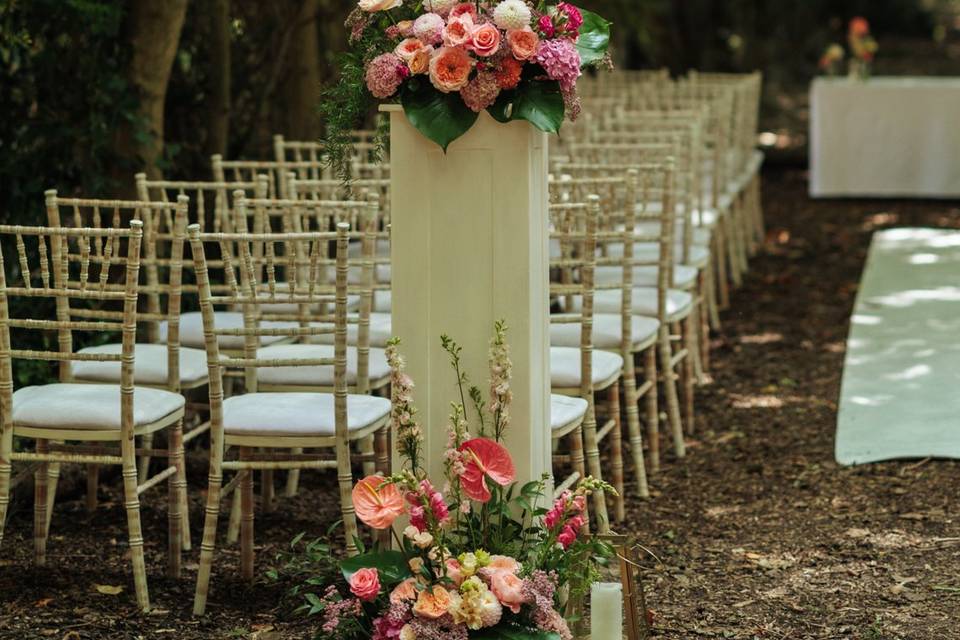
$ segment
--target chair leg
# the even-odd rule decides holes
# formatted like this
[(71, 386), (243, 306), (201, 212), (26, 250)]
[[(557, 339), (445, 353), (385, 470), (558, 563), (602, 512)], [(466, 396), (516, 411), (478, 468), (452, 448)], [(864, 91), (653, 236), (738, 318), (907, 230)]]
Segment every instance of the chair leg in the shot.
[(766, 233), (765, 224), (765, 220), (762, 203), (762, 190), (761, 192), (762, 179), (759, 170), (751, 182), (750, 190), (754, 213), (754, 223), (755, 227), (754, 231), (757, 244), (762, 246), (765, 240)]
[(650, 473), (659, 473), (660, 462), (659, 447), (659, 419), (657, 373), (656, 359), (657, 355), (657, 347), (649, 347), (644, 354), (644, 376), (646, 381), (650, 381), (651, 385), (645, 396), (646, 421), (648, 433), (647, 439), (650, 455)]
[[(48, 477), (47, 473), (48, 463), (41, 463), (34, 474), (35, 487), (34, 506), (34, 561), (37, 566), (42, 566), (46, 564), (47, 522), (47, 483)], [(37, 454), (46, 454), (48, 450), (47, 440), (38, 439), (35, 446)]]
[[(238, 542), (240, 533), (241, 511), (241, 505), (240, 490), (238, 486), (232, 493), (230, 497), (231, 502), (226, 539), (226, 544), (234, 544)], [(247, 473), (247, 471), (241, 471), (241, 473)]]
[(49, 539), (49, 534), (55, 502), (61, 467), (60, 463), (54, 462), (47, 465), (47, 498), (46, 521), (46, 535)]
[(693, 380), (695, 383), (703, 379), (703, 367), (701, 359), (701, 344), (699, 319), (702, 302), (695, 299), (694, 304), (687, 319), (684, 323), (684, 329), (683, 333), (688, 343), (693, 345), (693, 349), (689, 353), (693, 366)]
[(718, 297), (721, 277), (725, 277), (725, 273), (721, 275), (719, 270), (723, 262), (722, 244), (720, 240), (719, 226), (715, 228), (711, 242), (712, 242), (710, 262), (708, 288), (702, 292), (707, 302), (707, 311), (709, 319), (709, 326), (714, 331), (720, 331), (719, 302)]
[(711, 265), (702, 273), (699, 286), (700, 303), (699, 308), (699, 329), (698, 333), (700, 353), (700, 362), (701, 368), (699, 381), (702, 385), (705, 381), (704, 374), (710, 371), (710, 332), (709, 309), (711, 305), (709, 301), (710, 293), (713, 289), (713, 270)]
[(358, 535), (358, 527), (352, 499), (353, 478), (351, 466), (350, 449), (350, 444), (346, 439), (337, 437), (335, 445), (338, 482), (347, 556), (355, 556), (358, 552), (355, 540)]
[(694, 403), (695, 383), (697, 379), (697, 363), (700, 345), (696, 335), (698, 322), (695, 313), (691, 312), (685, 320), (683, 334), (687, 355), (683, 362), (684, 411), (683, 418), (687, 433), (692, 435), (695, 431), (694, 414)]
[[(384, 427), (377, 431), (374, 437), (375, 461), (376, 472), (386, 476), (390, 475), (391, 471), (390, 452), (390, 427)], [(381, 548), (389, 548), (391, 535), (390, 528), (379, 531)]]
[(184, 502), (184, 497), (186, 490), (185, 476), (183, 472), (184, 465), (183, 442), (183, 423), (181, 418), (173, 427), (168, 435), (168, 462), (176, 467), (177, 472), (168, 479), (168, 573), (171, 578), (179, 579), (181, 575), (181, 566), (183, 535), (181, 531), (183, 520), (181, 509)]
[(193, 612), (197, 616), (204, 614), (208, 595), (220, 507), (222, 484), (222, 470), (219, 464), (218, 456), (214, 449), (216, 443), (211, 441), (211, 461), (208, 476), (208, 486), (205, 510), (204, 524)]
[(275, 509), (275, 495), (274, 472), (270, 469), (266, 469), (261, 472), (261, 499), (262, 503), (261, 507), (263, 513), (272, 513)]
[[(248, 470), (239, 483), (241, 512), (240, 542), (241, 546), (241, 575), (248, 582), (253, 582), (254, 572), (254, 511), (253, 470)], [(250, 447), (240, 447), (238, 456), (241, 461), (249, 459), (251, 452)]]
[[(583, 425), (583, 439), (588, 473), (598, 480), (602, 480), (603, 476), (601, 466), (597, 438), (597, 431), (596, 410), (592, 398)], [(595, 491), (593, 495), (596, 514), (598, 524), (597, 529), (601, 534), (610, 531), (609, 518), (606, 506), (605, 496), (602, 491)]]
[[(138, 484), (142, 484), (146, 482), (149, 477), (149, 470), (151, 458), (148, 456), (141, 456), (138, 461)], [(153, 433), (142, 435), (141, 440), (141, 444), (143, 448), (149, 449), (153, 447), (154, 437)]]
[[(299, 487), (300, 473), (300, 469), (291, 469), (288, 473), (286, 482), (285, 493), (285, 497), (293, 497), (297, 495)], [(293, 448), (290, 453), (297, 454), (303, 454), (303, 448)]]
[(135, 588), (138, 605), (142, 611), (148, 611), (150, 607), (145, 565), (144, 548), (140, 514), (140, 505), (137, 491), (138, 485), (138, 474), (134, 438), (121, 440), (122, 474), (124, 490), (124, 501), (127, 519), (130, 551), (133, 568)]
[(730, 265), (730, 275), (734, 288), (739, 288), (742, 284), (742, 278), (743, 270), (741, 267), (741, 244), (740, 246), (741, 234), (740, 232), (741, 224), (740, 220), (741, 214), (739, 198), (733, 200), (730, 207), (728, 219), (728, 241), (730, 248), (730, 253), (729, 257)]
[(677, 457), (681, 458), (685, 456), (685, 448), (677, 387), (677, 376), (672, 363), (673, 350), (670, 339), (670, 327), (665, 325), (660, 328), (659, 350), (660, 354), (660, 376), (664, 389), (664, 394), (667, 405), (667, 412)]
[(730, 278), (728, 269), (731, 253), (729, 235), (727, 228), (729, 215), (727, 214), (720, 217), (717, 223), (715, 232), (717, 237), (717, 244), (716, 267), (717, 279), (718, 311), (728, 309), (730, 305)]
[(0, 425), (0, 546), (2, 543), (4, 534), (6, 517), (9, 509), (11, 487), (12, 467), (11, 461), (12, 447), (12, 428)]
[[(649, 493), (644, 458), (641, 426), (639, 416), (639, 405), (640, 397), (637, 391), (637, 381), (634, 360), (634, 354), (626, 354), (629, 356), (624, 360), (625, 364), (623, 379), (625, 411), (627, 420), (629, 441), (638, 494), (644, 498), (649, 497)], [(653, 394), (657, 393), (654, 386)]]
[(366, 458), (362, 465), (364, 477), (375, 474), (377, 470), (375, 461), (369, 459), (369, 457), (374, 455), (375, 451), (374, 436), (368, 436), (368, 437), (361, 439), (359, 443), (359, 451)]
[(609, 434), (610, 443), (611, 471), (611, 483), (616, 490), (618, 495), (614, 497), (614, 516), (617, 522), (621, 522), (625, 519), (624, 484), (624, 469), (622, 449), (622, 426), (620, 412), (620, 385), (617, 381), (607, 389), (610, 418), (614, 421), (614, 425)]
[(98, 501), (98, 495), (97, 497), (99, 478), (99, 465), (95, 464), (87, 464), (86, 491), (86, 495), (85, 506), (87, 513), (92, 513), (97, 509)]
[[(587, 476), (584, 452), (582, 424), (568, 435), (568, 445), (570, 452), (570, 459), (573, 470), (578, 473), (581, 480)], [(584, 522), (583, 533), (589, 533), (590, 511), (589, 503), (584, 508)]]

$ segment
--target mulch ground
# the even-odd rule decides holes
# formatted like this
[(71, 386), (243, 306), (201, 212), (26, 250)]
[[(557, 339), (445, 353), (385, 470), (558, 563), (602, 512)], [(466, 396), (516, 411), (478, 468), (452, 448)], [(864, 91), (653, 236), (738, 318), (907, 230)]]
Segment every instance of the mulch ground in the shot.
[[(652, 480), (654, 498), (648, 502), (629, 499), (627, 529), (650, 551), (642, 563), (657, 638), (894, 639), (914, 640), (960, 638), (960, 540), (957, 462), (924, 460), (841, 468), (833, 461), (834, 428), (847, 325), (870, 235), (876, 229), (898, 225), (960, 226), (960, 204), (883, 201), (809, 201), (804, 174), (798, 171), (774, 171), (767, 174), (763, 192), (769, 230), (766, 252), (757, 257), (715, 340), (711, 385), (699, 389), (697, 426), (686, 459), (676, 461), (666, 449), (662, 472)], [(136, 613), (126, 552), (125, 520), (117, 481), (102, 484), (102, 506), (93, 516), (85, 514), (77, 484), (64, 480), (53, 521), (46, 568), (32, 565), (32, 515), (26, 495), (18, 498), (0, 552), (0, 639), (172, 638), (180, 640), (238, 638), (310, 638), (311, 626), (291, 614), (282, 596), (292, 584), (265, 578), (277, 555), (298, 532), (319, 537), (338, 512), (330, 478), (308, 473), (300, 497), (281, 500), (276, 512), (257, 518), (257, 583), (251, 587), (240, 581), (237, 547), (219, 547), (207, 617), (197, 620), (190, 615), (200, 534), (205, 463), (201, 453), (191, 455), (191, 510), (195, 550), (185, 555), (184, 580), (165, 579), (165, 491), (148, 493), (143, 510), (153, 614)]]

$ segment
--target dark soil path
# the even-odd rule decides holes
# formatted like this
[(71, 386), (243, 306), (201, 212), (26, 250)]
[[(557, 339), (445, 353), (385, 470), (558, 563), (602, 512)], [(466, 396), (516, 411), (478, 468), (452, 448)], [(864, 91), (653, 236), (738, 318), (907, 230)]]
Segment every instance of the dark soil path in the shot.
[[(770, 235), (766, 254), (754, 260), (745, 286), (736, 293), (714, 351), (713, 384), (700, 390), (699, 428), (684, 462), (666, 456), (652, 502), (629, 501), (630, 527), (656, 558), (645, 558), (645, 579), (657, 638), (725, 638), (911, 640), (960, 638), (960, 463), (917, 461), (843, 469), (832, 461), (834, 425), (847, 324), (871, 231), (891, 225), (960, 226), (960, 203), (808, 201), (802, 172), (769, 172), (763, 191)], [(102, 508), (87, 517), (78, 493), (60, 495), (53, 522), (46, 569), (32, 566), (32, 519), (27, 500), (19, 500), (0, 551), (0, 639), (170, 638), (178, 640), (242, 638), (310, 638), (310, 627), (288, 613), (281, 597), (291, 584), (260, 579), (252, 588), (239, 581), (237, 547), (219, 550), (208, 617), (198, 620), (190, 617), (203, 495), (204, 459), (196, 453), (191, 460), (192, 518), (195, 550), (185, 556), (185, 578), (177, 583), (164, 578), (165, 491), (149, 495), (143, 510), (154, 614), (136, 614), (127, 560), (122, 500), (116, 481), (101, 488)], [(281, 500), (277, 512), (257, 518), (258, 572), (262, 576), (295, 534), (323, 535), (322, 523), (337, 519), (336, 500), (330, 477), (309, 474), (301, 497)], [(119, 595), (100, 594), (97, 585), (124, 587)]]

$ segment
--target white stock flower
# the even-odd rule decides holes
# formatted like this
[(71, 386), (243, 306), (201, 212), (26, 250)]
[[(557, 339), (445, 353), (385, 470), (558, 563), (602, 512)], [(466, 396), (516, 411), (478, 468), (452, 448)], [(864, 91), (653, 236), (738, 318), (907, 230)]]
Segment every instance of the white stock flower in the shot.
[(370, 13), (388, 10), (396, 8), (402, 5), (403, 0), (358, 0), (358, 7), (364, 11)]
[(496, 6), (493, 13), (493, 17), (495, 25), (504, 30), (522, 29), (529, 26), (532, 17), (531, 10), (523, 0), (505, 0)]

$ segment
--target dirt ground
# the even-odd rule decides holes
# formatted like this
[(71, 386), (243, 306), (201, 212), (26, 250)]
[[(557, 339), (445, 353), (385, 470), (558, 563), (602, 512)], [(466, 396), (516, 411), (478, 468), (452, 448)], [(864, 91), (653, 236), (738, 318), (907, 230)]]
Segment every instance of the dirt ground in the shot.
[[(912, 640), (960, 638), (960, 507), (957, 499), (960, 464), (929, 459), (842, 469), (832, 461), (835, 417), (847, 324), (871, 231), (897, 225), (960, 226), (960, 203), (865, 201), (809, 201), (802, 171), (768, 171), (763, 191), (770, 238), (764, 254), (756, 258), (744, 286), (735, 295), (714, 348), (712, 383), (699, 390), (698, 423), (685, 460), (674, 460), (664, 440), (665, 458), (652, 501), (628, 500), (629, 529), (651, 553), (643, 559), (648, 605), (653, 612), (655, 638), (724, 638)], [(300, 497), (281, 500), (276, 512), (257, 518), (257, 583), (251, 587), (240, 581), (238, 548), (218, 548), (208, 616), (198, 620), (190, 615), (199, 545), (205, 466), (201, 453), (191, 455), (191, 509), (194, 550), (186, 555), (183, 581), (165, 579), (165, 490), (148, 494), (143, 510), (153, 614), (136, 613), (126, 548), (122, 496), (115, 481), (101, 487), (102, 506), (92, 517), (84, 513), (80, 492), (67, 486), (59, 496), (48, 548), (48, 567), (33, 567), (29, 500), (18, 499), (0, 551), (0, 639), (89, 639), (311, 638), (310, 626), (288, 614), (281, 597), (290, 584), (270, 582), (265, 576), (276, 554), (300, 531), (318, 537), (338, 513), (330, 476), (308, 474)]]

